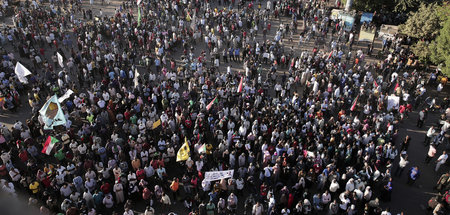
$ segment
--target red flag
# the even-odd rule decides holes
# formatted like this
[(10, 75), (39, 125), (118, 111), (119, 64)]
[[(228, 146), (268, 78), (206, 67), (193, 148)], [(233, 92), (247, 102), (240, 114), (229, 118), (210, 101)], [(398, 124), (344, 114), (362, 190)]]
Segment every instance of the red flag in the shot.
[(331, 51), (327, 59), (328, 61), (330, 59), (333, 53), (333, 51)]
[(399, 86), (399, 83), (398, 80), (394, 89), (395, 92), (396, 90)]
[(241, 93), (243, 88), (243, 77), (242, 75), (238, 88), (237, 93)]
[(56, 144), (56, 143), (60, 142), (57, 139), (51, 136), (48, 136), (48, 137), (41, 152), (46, 154), (49, 155)]
[(378, 87), (378, 85), (375, 79), (374, 82), (375, 87)]
[(207, 106), (206, 109), (209, 110), (210, 110), (210, 109), (216, 100), (217, 99), (217, 95)]
[(358, 95), (353, 102), (353, 103), (350, 110), (353, 111), (356, 109), (356, 105), (359, 97), (359, 95)]

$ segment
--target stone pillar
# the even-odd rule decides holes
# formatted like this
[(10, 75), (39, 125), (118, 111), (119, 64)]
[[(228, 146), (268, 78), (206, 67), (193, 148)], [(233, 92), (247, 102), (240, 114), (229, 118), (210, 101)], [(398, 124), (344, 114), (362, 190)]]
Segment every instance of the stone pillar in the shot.
[(346, 12), (350, 11), (353, 3), (353, 0), (347, 0), (346, 3), (345, 7), (345, 11), (348, 11)]

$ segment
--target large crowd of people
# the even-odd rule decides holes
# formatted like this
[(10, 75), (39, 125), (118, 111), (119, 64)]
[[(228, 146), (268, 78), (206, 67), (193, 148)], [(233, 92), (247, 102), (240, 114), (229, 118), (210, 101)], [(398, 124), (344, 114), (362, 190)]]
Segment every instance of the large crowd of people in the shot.
[[(293, 0), (248, 1), (238, 0), (201, 1), (185, 0), (178, 1), (148, 0), (122, 2), (113, 13), (89, 8), (95, 2), (65, 1), (35, 2), (20, 2), (15, 9), (12, 26), (6, 27), (0, 35), (2, 45), (1, 90), (3, 111), (17, 111), (17, 107), (31, 105), (32, 117), (25, 122), (17, 121), (9, 130), (4, 124), (0, 129), (1, 164), (0, 169), (0, 184), (3, 191), (14, 197), (24, 192), (30, 197), (29, 204), (38, 207), (42, 214), (136, 214), (138, 204), (144, 205), (141, 212), (147, 215), (174, 212), (193, 215), (232, 214), (379, 214), (388, 215), (390, 210), (380, 204), (390, 201), (393, 188), (392, 180), (405, 174), (405, 182), (411, 185), (421, 176), (419, 166), (408, 162), (408, 149), (411, 138), (399, 139), (399, 124), (413, 111), (419, 111), (417, 126), (422, 127), (429, 112), (447, 110), (449, 104), (447, 99), (426, 99), (428, 86), (442, 90), (447, 80), (435, 70), (429, 75), (416, 69), (417, 59), (402, 45), (401, 37), (383, 40), (384, 57), (379, 62), (367, 61), (368, 51), (353, 47), (357, 40), (355, 31), (345, 31), (344, 21), (330, 19), (330, 6), (340, 6), (341, 2)], [(435, 153), (437, 147), (445, 148), (445, 135), (450, 125), (447, 112), (443, 113), (441, 121), (427, 131), (424, 142), (429, 148), (425, 162), (436, 161), (435, 171), (442, 174), (448, 155)], [(39, 109), (53, 95), (64, 96), (69, 89), (75, 92), (61, 102), (67, 123), (46, 130)], [(449, 200), (450, 179), (448, 171), (436, 183), (443, 196), (436, 197), (432, 203), (434, 214), (445, 213)], [(15, 62), (21, 62), (33, 71), (25, 85), (14, 74)], [(214, 181), (205, 180), (205, 172), (234, 170), (234, 176)], [(189, 146), (189, 158), (177, 161), (177, 153), (186, 141)], [(58, 141), (49, 153), (40, 153), (49, 136)], [(393, 107), (388, 99), (392, 94), (401, 99)], [(21, 104), (21, 97), (27, 97), (28, 104)], [(104, 6), (112, 3), (101, 1)]]

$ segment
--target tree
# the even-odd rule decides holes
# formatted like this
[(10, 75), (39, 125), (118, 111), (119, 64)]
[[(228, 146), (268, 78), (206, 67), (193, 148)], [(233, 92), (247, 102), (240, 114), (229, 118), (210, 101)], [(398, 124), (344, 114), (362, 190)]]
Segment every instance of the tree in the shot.
[(440, 1), (438, 0), (395, 0), (395, 6), (393, 11), (396, 12), (404, 13), (405, 12), (416, 11), (422, 3), (423, 4), (429, 4)]
[(440, 24), (440, 19), (437, 12), (438, 5), (434, 3), (429, 5), (421, 4), (417, 12), (410, 12), (409, 16), (405, 24), (399, 26), (400, 33), (402, 33), (414, 38), (420, 39), (431, 40), (437, 35), (441, 27)]
[(429, 57), (431, 53), (429, 47), (429, 43), (428, 41), (420, 40), (411, 47), (411, 51), (418, 57), (420, 61), (424, 62), (428, 62), (430, 59)]
[(395, 0), (396, 5), (395, 6), (394, 11), (397, 12), (405, 12), (410, 11), (419, 6), (421, 1), (424, 1), (422, 0)]
[(432, 62), (438, 65), (442, 63), (442, 69), (441, 67), (442, 72), (448, 76), (450, 76), (450, 19), (446, 18), (448, 19), (444, 22), (443, 27), (439, 32), (439, 34), (436, 38), (431, 44), (430, 47), (431, 55), (430, 57)]
[(390, 4), (394, 3), (393, 2), (393, 0), (354, 0), (353, 4), (352, 9), (359, 11), (371, 12), (378, 11), (384, 7), (382, 6), (389, 8)]

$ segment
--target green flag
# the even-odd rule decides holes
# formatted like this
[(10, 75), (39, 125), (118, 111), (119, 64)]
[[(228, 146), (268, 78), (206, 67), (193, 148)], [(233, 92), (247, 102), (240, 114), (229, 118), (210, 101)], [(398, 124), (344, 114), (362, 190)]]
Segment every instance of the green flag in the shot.
[(141, 20), (141, 10), (139, 5), (138, 7), (138, 28), (140, 26)]

